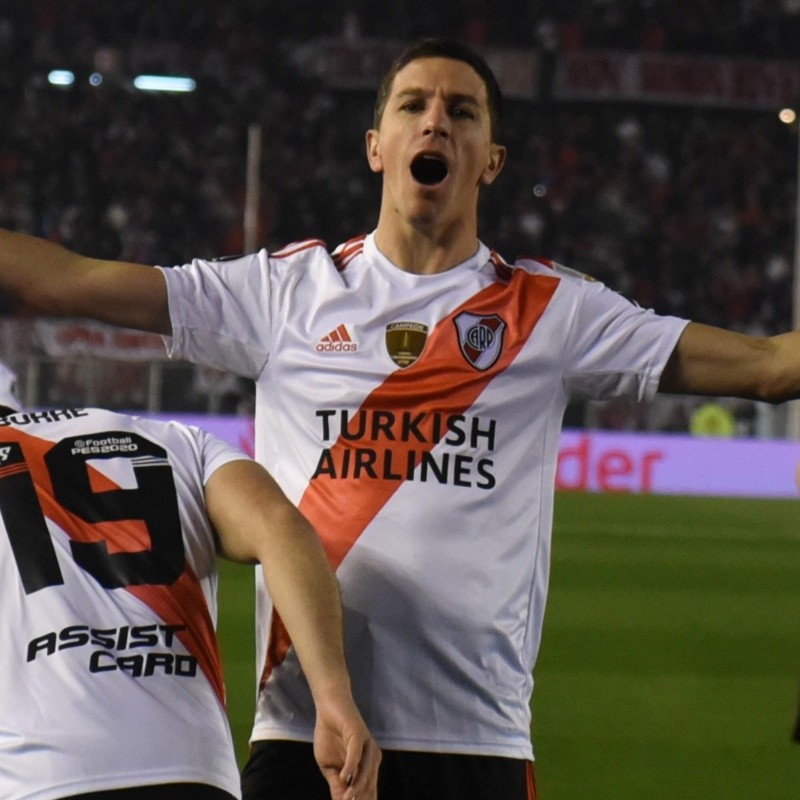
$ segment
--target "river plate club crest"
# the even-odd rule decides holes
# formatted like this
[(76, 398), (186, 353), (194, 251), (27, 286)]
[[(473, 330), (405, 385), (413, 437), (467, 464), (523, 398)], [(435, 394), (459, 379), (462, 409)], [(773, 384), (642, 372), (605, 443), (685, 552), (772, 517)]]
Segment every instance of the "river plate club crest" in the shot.
[(457, 329), (461, 351), (468, 363), (480, 371), (484, 371), (490, 368), (497, 360), (502, 350), (503, 337), (507, 325), (497, 314), (485, 315), (479, 315), (468, 312), (461, 312), (454, 320)]
[(403, 368), (407, 367), (416, 362), (423, 350), (427, 339), (428, 327), (421, 323), (402, 321), (387, 325), (385, 331), (385, 339), (387, 350), (394, 363)]

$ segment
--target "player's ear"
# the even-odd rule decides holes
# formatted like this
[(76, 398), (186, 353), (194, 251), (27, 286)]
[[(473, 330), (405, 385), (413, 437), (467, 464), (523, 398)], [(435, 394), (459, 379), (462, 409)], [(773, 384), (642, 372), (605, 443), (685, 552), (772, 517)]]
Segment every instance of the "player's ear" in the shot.
[(366, 151), (368, 163), (371, 170), (376, 173), (381, 173), (383, 170), (383, 163), (379, 148), (380, 134), (378, 130), (374, 129), (369, 129), (366, 134)]
[(480, 177), (480, 183), (483, 185), (488, 185), (492, 183), (500, 173), (505, 163), (506, 157), (506, 149), (503, 145), (492, 144), (488, 161)]

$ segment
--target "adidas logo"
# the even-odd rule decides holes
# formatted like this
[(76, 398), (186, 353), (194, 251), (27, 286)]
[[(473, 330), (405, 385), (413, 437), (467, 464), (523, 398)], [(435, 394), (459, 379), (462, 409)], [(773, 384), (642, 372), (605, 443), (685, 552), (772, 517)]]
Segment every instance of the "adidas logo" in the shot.
[(341, 324), (335, 329), (326, 335), (322, 337), (316, 346), (317, 352), (353, 352), (357, 351), (358, 347), (357, 343), (352, 340), (345, 325)]

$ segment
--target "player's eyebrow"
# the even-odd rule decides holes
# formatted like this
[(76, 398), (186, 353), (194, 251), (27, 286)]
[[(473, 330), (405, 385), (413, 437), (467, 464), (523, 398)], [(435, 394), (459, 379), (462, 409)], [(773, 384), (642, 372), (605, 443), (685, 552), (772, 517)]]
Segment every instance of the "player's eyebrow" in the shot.
[[(451, 92), (443, 92), (443, 96), (448, 102), (459, 103), (463, 103), (477, 107), (480, 107), (480, 102), (474, 95), (467, 93)], [(395, 99), (398, 100), (409, 97), (425, 97), (434, 94), (434, 91), (424, 89), (421, 87), (410, 87), (400, 91), (395, 95)]]

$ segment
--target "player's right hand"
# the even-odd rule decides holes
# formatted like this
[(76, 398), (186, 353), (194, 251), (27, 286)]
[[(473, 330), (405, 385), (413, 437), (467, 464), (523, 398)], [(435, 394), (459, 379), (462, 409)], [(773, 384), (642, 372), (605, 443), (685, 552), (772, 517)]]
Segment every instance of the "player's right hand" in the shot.
[(318, 705), (314, 739), (314, 751), (317, 762), (329, 785), (332, 800), (377, 800), (377, 787), (378, 771), (381, 760), (381, 752), (368, 730), (352, 700), (345, 701), (340, 698), (337, 702)]

